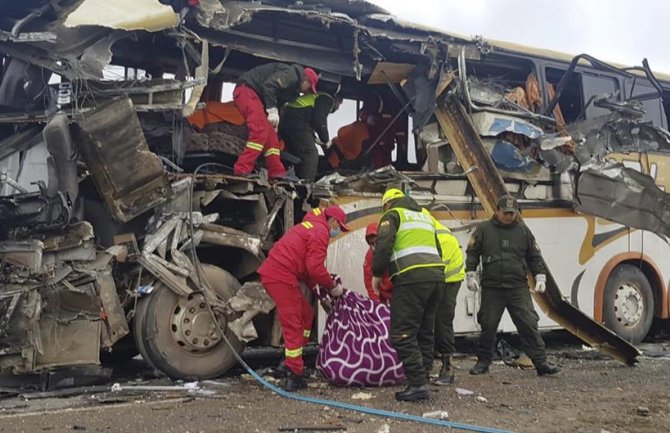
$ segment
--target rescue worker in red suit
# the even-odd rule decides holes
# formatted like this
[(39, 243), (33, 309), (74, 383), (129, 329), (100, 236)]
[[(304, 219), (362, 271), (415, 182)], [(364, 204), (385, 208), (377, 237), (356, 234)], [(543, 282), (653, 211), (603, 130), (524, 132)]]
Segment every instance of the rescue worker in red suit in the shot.
[(241, 75), (233, 93), (234, 104), (245, 119), (248, 131), (248, 139), (244, 150), (235, 163), (234, 170), (234, 175), (251, 176), (257, 158), (263, 153), (269, 173), (269, 179), (279, 179), (286, 178), (286, 171), (280, 159), (280, 146), (276, 130), (279, 123), (279, 108), (288, 101), (292, 101), (301, 93), (316, 93), (316, 87), (318, 80), (318, 75), (313, 69), (300, 66), (280, 63), (269, 63), (254, 68)]
[(393, 284), (390, 279), (387, 271), (382, 277), (379, 288), (379, 295), (373, 290), (372, 283), (373, 274), (372, 269), (372, 259), (374, 251), (374, 244), (377, 238), (378, 228), (378, 223), (372, 223), (367, 226), (365, 236), (366, 242), (370, 247), (366, 253), (363, 266), (364, 274), (364, 283), (368, 294), (371, 299), (382, 302), (390, 302), (392, 294)]
[(289, 371), (284, 386), (286, 390), (293, 391), (306, 387), (306, 381), (303, 376), (304, 366), (302, 355), (302, 347), (308, 342), (315, 314), (310, 304), (300, 290), (300, 282), (304, 282), (310, 288), (318, 285), (327, 289), (332, 297), (340, 297), (344, 290), (340, 282), (336, 282), (326, 268), (325, 263), (329, 239), (339, 236), (341, 231), (349, 231), (346, 221), (346, 213), (338, 206), (332, 206), (324, 210), (315, 209), (307, 214), (301, 223), (297, 224), (275, 243), (269, 252), (269, 256), (258, 270), (262, 284), (275, 302), (283, 332), (285, 352), (284, 368)]

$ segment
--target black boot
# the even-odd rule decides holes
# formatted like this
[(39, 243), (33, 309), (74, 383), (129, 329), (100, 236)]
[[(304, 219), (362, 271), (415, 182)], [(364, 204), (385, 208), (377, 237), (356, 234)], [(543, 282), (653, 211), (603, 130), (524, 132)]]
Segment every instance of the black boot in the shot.
[(408, 401), (408, 402), (424, 400), (428, 399), (430, 395), (430, 390), (428, 384), (424, 384), (416, 386), (410, 385), (403, 391), (395, 393), (396, 400), (401, 401)]
[(551, 364), (545, 362), (537, 366), (536, 367), (537, 376), (554, 375), (559, 373), (563, 370), (558, 366)]
[(440, 370), (438, 378), (434, 382), (434, 384), (439, 385), (448, 385), (453, 384), (455, 380), (454, 371), (451, 364), (451, 357), (448, 355), (443, 355), (442, 360), (442, 366)]
[(479, 359), (478, 360), (474, 366), (470, 369), (469, 373), (473, 375), (479, 375), (484, 374), (489, 372), (489, 362)]
[(307, 387), (307, 382), (303, 375), (298, 375), (290, 371), (285, 380), (283, 388), (287, 391), (293, 392)]
[(287, 378), (290, 372), (289, 368), (285, 366), (284, 362), (282, 361), (277, 367), (273, 367), (270, 371), (270, 375), (276, 379), (282, 379)]

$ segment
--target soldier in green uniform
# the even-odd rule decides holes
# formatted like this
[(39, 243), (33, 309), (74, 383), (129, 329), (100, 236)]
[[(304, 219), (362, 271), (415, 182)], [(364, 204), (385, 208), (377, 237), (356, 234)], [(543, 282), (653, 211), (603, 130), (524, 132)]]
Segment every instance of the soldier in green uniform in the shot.
[(388, 270), (394, 286), (391, 302), (391, 320), (390, 339), (402, 362), (409, 385), (405, 390), (395, 394), (395, 398), (400, 401), (414, 401), (428, 399), (430, 392), (428, 381), (428, 372), (433, 360), (435, 315), (441, 296), (441, 290), (444, 283), (444, 267), (434, 225), (430, 216), (423, 213), (421, 207), (412, 199), (399, 190), (394, 188), (385, 192), (382, 201), (383, 216), (380, 220), (372, 263), (373, 278), (372, 282), (373, 290), (378, 291), (382, 275)]
[(519, 333), (524, 350), (532, 360), (538, 375), (551, 375), (561, 372), (560, 367), (547, 363), (545, 346), (538, 329), (538, 316), (534, 309), (528, 283), (528, 271), (532, 272), (536, 281), (535, 291), (542, 292), (546, 289), (546, 273), (541, 256), (534, 237), (529, 228), (519, 220), (517, 202), (512, 196), (502, 196), (499, 200), (495, 216), (477, 227), (470, 240), (466, 253), (466, 284), (469, 290), (478, 292), (480, 285), (476, 271), (481, 259), (482, 264), (481, 289), (481, 304), (478, 314), (478, 320), (482, 328), (477, 351), (478, 361), (470, 371), (471, 375), (488, 373), (493, 352), (498, 325), (505, 309), (507, 309)]

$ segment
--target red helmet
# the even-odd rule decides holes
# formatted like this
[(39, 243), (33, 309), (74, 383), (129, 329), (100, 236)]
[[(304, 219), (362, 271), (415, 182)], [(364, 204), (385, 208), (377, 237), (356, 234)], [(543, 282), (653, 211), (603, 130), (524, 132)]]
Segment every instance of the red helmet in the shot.
[(330, 218), (334, 218), (339, 224), (342, 230), (346, 232), (351, 230), (346, 224), (346, 215), (342, 208), (336, 205), (327, 208), (324, 212), (326, 219)]
[(304, 77), (310, 81), (311, 83), (312, 92), (315, 94), (317, 93), (316, 87), (318, 82), (318, 75), (314, 69), (310, 68), (304, 68)]
[(365, 238), (366, 242), (369, 244), (370, 242), (369, 237), (376, 236), (378, 235), (378, 224), (376, 223), (371, 223), (366, 227)]

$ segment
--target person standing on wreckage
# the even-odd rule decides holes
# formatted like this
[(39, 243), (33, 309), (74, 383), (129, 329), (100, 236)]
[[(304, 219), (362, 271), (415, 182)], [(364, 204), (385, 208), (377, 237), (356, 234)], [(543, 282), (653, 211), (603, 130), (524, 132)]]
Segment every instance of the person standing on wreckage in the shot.
[(254, 177), (252, 173), (257, 159), (263, 153), (269, 173), (270, 180), (283, 180), (298, 181), (293, 177), (287, 178), (285, 168), (280, 158), (279, 139), (276, 130), (279, 123), (279, 108), (285, 103), (293, 100), (301, 93), (316, 93), (316, 87), (318, 80), (318, 74), (311, 68), (304, 68), (299, 65), (291, 65), (275, 62), (255, 67), (240, 76), (233, 93), (234, 103), (246, 121), (248, 132), (248, 138), (244, 149), (234, 165), (234, 174), (239, 176)]
[(329, 85), (321, 79), (319, 86), (318, 93), (308, 93), (300, 96), (287, 104), (282, 113), (279, 125), (279, 133), (285, 144), (288, 151), (302, 159), (295, 167), (296, 175), (301, 179), (313, 182), (316, 177), (319, 158), (319, 154), (316, 145), (315, 134), (318, 138), (318, 141), (325, 151), (332, 145), (329, 135), (327, 119), (330, 114), (338, 110), (342, 102), (342, 98), (339, 94), (339, 86)]
[(276, 242), (270, 250), (268, 257), (258, 270), (262, 284), (275, 302), (283, 332), (285, 351), (285, 360), (278, 370), (287, 376), (283, 386), (287, 391), (295, 391), (306, 387), (307, 383), (303, 375), (304, 365), (302, 354), (303, 347), (309, 340), (315, 313), (299, 289), (301, 281), (311, 288), (317, 285), (328, 290), (332, 297), (340, 297), (344, 290), (339, 278), (332, 278), (325, 265), (329, 239), (339, 236), (342, 231), (349, 231), (346, 221), (346, 213), (338, 206), (331, 206), (324, 210), (314, 209), (307, 214), (301, 223), (294, 226)]
[(382, 199), (382, 208), (383, 214), (378, 225), (378, 235), (374, 250), (372, 264), (373, 276), (372, 287), (378, 295), (382, 276), (388, 270), (394, 287), (390, 305), (391, 315), (390, 339), (403, 365), (404, 371), (409, 383), (406, 389), (395, 394), (396, 401), (415, 401), (428, 399), (430, 395), (428, 380), (434, 354), (434, 328), (436, 312), (441, 298), (445, 278), (444, 267), (435, 227), (431, 217), (422, 212), (422, 208), (411, 198), (398, 189), (392, 188), (385, 192)]
[(482, 258), (481, 302), (477, 320), (481, 326), (481, 331), (477, 349), (478, 360), (469, 373), (475, 375), (488, 373), (494, 349), (497, 328), (506, 307), (519, 333), (524, 350), (531, 359), (539, 376), (559, 374), (561, 368), (547, 362), (546, 349), (538, 329), (539, 317), (534, 309), (527, 278), (528, 269), (534, 274), (536, 283), (534, 291), (541, 293), (546, 290), (546, 272), (540, 252), (532, 232), (519, 218), (517, 201), (513, 197), (506, 195), (499, 198), (497, 210), (491, 219), (480, 224), (475, 230), (469, 242), (466, 252), (466, 284), (468, 289), (475, 292), (480, 290), (480, 283), (476, 270)]

